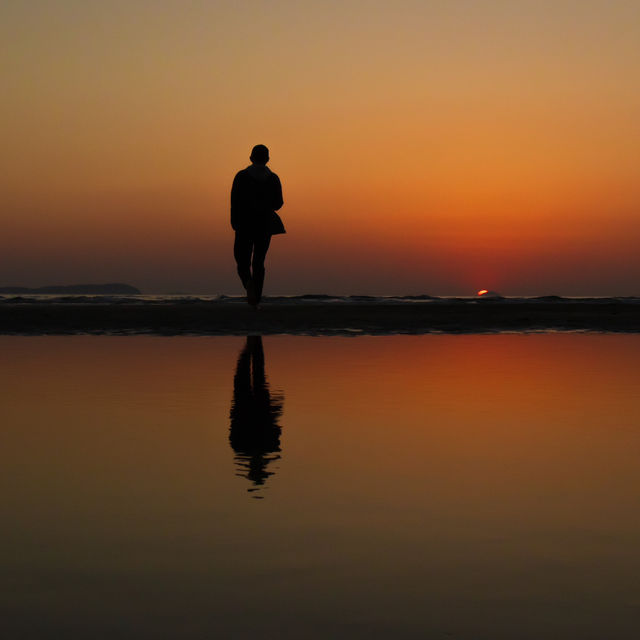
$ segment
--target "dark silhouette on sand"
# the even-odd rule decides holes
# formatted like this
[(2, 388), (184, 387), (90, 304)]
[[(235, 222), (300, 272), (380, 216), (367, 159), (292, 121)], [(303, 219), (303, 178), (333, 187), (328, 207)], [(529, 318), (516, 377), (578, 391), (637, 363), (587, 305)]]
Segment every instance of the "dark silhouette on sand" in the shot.
[[(238, 476), (247, 478), (253, 484), (247, 491), (256, 492), (274, 472), (267, 470), (268, 464), (279, 459), (281, 427), (277, 424), (283, 412), (284, 395), (280, 393), (271, 393), (266, 377), (264, 355), (261, 336), (248, 336), (245, 345), (238, 358), (234, 380), (233, 400), (230, 412), (230, 429), (229, 440), (235, 455)], [(259, 494), (254, 498), (262, 498)]]
[(283, 206), (282, 188), (279, 177), (266, 166), (269, 160), (269, 151), (265, 145), (255, 145), (250, 155), (251, 165), (237, 173), (234, 179), (231, 192), (231, 226), (235, 232), (234, 255), (237, 265), (237, 272), (247, 292), (247, 302), (256, 309), (261, 300), (265, 274), (264, 264), (272, 235), (285, 233), (285, 229), (276, 211)]

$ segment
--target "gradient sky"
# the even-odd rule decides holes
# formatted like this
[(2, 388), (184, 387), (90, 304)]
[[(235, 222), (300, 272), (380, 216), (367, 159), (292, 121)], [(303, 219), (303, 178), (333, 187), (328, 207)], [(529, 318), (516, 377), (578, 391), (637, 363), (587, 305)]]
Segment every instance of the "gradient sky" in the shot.
[(286, 235), (274, 238), (267, 266), (266, 293), (335, 293), (468, 295), (483, 287), (509, 295), (640, 295), (640, 178), (640, 3), (617, 0), (356, 0), (326, 1), (66, 0), (5, 0), (0, 7), (3, 79), (0, 191), (0, 284), (32, 285), (124, 281), (149, 292), (240, 293), (232, 257), (228, 205), (230, 184), (236, 171), (246, 165), (252, 144), (267, 143), (284, 188)]

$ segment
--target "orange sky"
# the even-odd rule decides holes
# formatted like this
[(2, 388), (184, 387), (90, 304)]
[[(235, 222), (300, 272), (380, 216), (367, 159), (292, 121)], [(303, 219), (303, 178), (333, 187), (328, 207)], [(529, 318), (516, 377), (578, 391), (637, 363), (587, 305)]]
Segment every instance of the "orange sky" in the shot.
[(616, 0), (434, 1), (225, 2), (34, 0), (2, 3), (0, 29), (6, 62), (0, 182), (0, 284), (36, 285), (96, 281), (125, 281), (149, 292), (238, 293), (228, 219), (228, 193), (234, 173), (245, 165), (252, 144), (267, 143), (284, 187), (286, 236), (275, 238), (269, 258), (266, 293), (424, 293), (464, 296), (484, 287), (510, 295), (637, 295), (640, 276), (639, 241), (640, 91), (640, 5)]

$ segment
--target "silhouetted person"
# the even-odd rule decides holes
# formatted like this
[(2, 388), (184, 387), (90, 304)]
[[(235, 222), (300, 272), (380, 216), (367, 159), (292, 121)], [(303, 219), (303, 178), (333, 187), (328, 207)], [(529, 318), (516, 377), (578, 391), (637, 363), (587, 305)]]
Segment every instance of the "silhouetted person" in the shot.
[(235, 373), (233, 398), (230, 414), (230, 443), (236, 455), (235, 460), (239, 471), (238, 475), (249, 479), (253, 486), (248, 491), (256, 491), (273, 472), (267, 471), (267, 466), (271, 461), (279, 459), (281, 427), (277, 423), (282, 414), (284, 398), (282, 394), (271, 394), (266, 378), (264, 366), (264, 355), (261, 336), (248, 336), (246, 343), (239, 356)]
[(269, 160), (269, 151), (265, 145), (255, 145), (250, 155), (251, 165), (237, 173), (234, 179), (231, 192), (231, 225), (235, 232), (234, 255), (237, 265), (238, 274), (247, 292), (247, 302), (256, 308), (261, 299), (265, 273), (264, 263), (272, 235), (286, 232), (279, 217), (275, 212), (283, 206), (282, 188), (279, 177), (266, 166)]

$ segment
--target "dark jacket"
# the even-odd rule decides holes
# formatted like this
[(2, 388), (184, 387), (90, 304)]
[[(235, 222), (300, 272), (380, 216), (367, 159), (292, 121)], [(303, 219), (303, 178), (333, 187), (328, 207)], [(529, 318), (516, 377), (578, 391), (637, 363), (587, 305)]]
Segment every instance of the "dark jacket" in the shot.
[(234, 179), (231, 194), (231, 226), (236, 231), (242, 231), (257, 234), (270, 234), (273, 221), (273, 212), (283, 207), (283, 201), (281, 184), (278, 176), (265, 166), (251, 165), (237, 173)]

